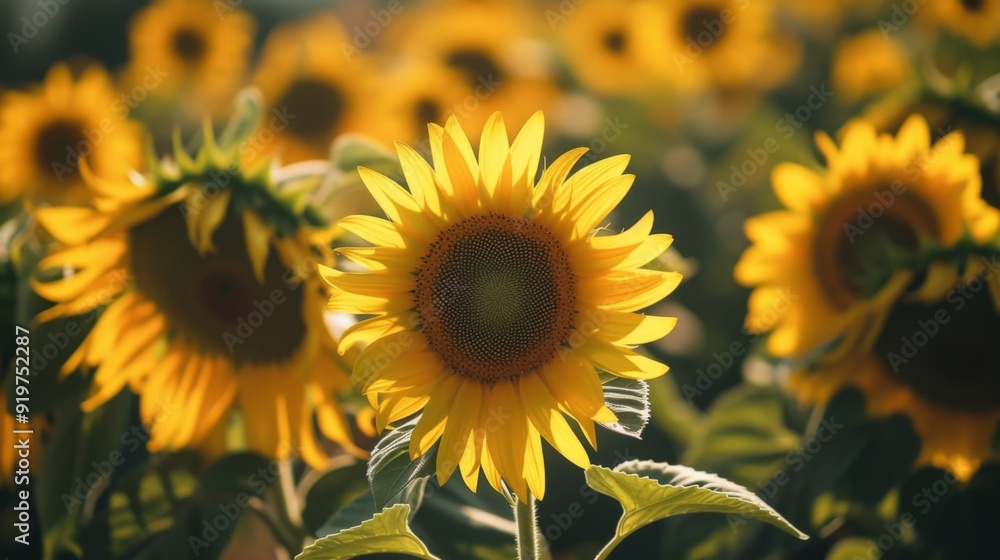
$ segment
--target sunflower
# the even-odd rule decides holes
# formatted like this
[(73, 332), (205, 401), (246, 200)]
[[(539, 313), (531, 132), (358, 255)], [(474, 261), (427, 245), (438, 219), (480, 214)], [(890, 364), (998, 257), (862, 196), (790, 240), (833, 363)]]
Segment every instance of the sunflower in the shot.
[(427, 123), (443, 123), (446, 115), (460, 107), (463, 100), (474, 93), (461, 77), (447, 67), (429, 60), (424, 59), (408, 63), (380, 77), (381, 84), (374, 102), (381, 119), (367, 124), (364, 132), (390, 145), (395, 140), (423, 145), (427, 143)]
[(898, 87), (910, 79), (911, 69), (907, 54), (900, 44), (890, 38), (884, 37), (879, 29), (870, 29), (855, 36), (844, 39), (839, 42), (834, 53), (834, 63), (832, 72), (833, 90), (847, 102), (851, 102)]
[(634, 0), (615, 0), (611, 2), (584, 3), (573, 13), (565, 17), (556, 16), (557, 12), (550, 12), (551, 23), (559, 33), (564, 52), (577, 79), (587, 88), (601, 94), (615, 95), (635, 92), (651, 85), (650, 70), (653, 63), (649, 58), (654, 50), (650, 44), (643, 42), (644, 36), (636, 30), (648, 22), (637, 16)]
[(321, 433), (358, 455), (335, 394), (350, 386), (324, 322), (322, 304), (328, 293), (312, 270), (325, 231), (312, 208), (295, 204), (293, 193), (277, 192), (266, 170), (247, 176), (233, 162), (238, 155), (217, 148), (207, 130), (208, 144), (193, 161), (176, 147), (177, 166), (164, 164), (147, 184), (102, 180), (85, 173), (109, 213), (87, 208), (49, 208), (38, 213), (39, 222), (65, 247), (43, 258), (39, 268), (58, 267), (76, 272), (57, 281), (33, 284), (38, 294), (57, 304), (37, 316), (39, 321), (86, 312), (107, 301), (109, 294), (118, 294), (101, 314), (92, 331), (61, 371), (94, 370), (92, 391), (81, 407), (92, 411), (128, 386), (139, 395), (142, 421), (151, 426), (150, 451), (206, 446), (234, 418), (242, 418), (247, 448), (279, 459), (297, 453), (312, 465), (322, 465), (326, 458), (313, 434), (314, 411)]
[(57, 64), (47, 74), (42, 85), (26, 92), (10, 91), (0, 96), (0, 203), (23, 195), (33, 202), (42, 204), (73, 205), (86, 204), (90, 194), (79, 173), (80, 160), (85, 158), (96, 174), (109, 177), (122, 177), (142, 163), (141, 129), (136, 123), (127, 119), (125, 111), (116, 110), (116, 92), (107, 74), (100, 66), (89, 65), (76, 80), (66, 64)]
[(629, 158), (619, 155), (592, 164), (566, 178), (586, 149), (575, 149), (554, 160), (535, 184), (544, 127), (542, 113), (535, 113), (510, 145), (501, 116), (494, 113), (484, 128), (477, 159), (456, 118), (451, 117), (443, 128), (430, 124), (433, 168), (404, 143), (396, 146), (410, 192), (385, 177), (361, 167), (361, 177), (390, 220), (358, 215), (342, 219), (339, 225), (376, 246), (338, 249), (343, 256), (368, 270), (348, 273), (321, 266), (321, 276), (335, 288), (329, 310), (374, 316), (347, 329), (339, 345), (342, 351), (359, 342), (368, 344), (355, 362), (353, 382), (374, 404), (378, 429), (422, 411), (410, 441), (410, 457), (420, 457), (437, 445), (437, 479), (443, 484), (458, 466), (468, 488), (476, 490), (480, 469), (497, 492), (504, 480), (524, 502), (530, 492), (541, 499), (545, 490), (541, 437), (576, 465), (589, 465), (588, 455), (563, 415), (576, 421), (591, 446), (596, 446), (594, 423), (615, 421), (615, 415), (605, 405), (597, 368), (625, 378), (644, 379), (663, 375), (668, 367), (631, 350), (635, 345), (659, 339), (672, 330), (676, 319), (633, 313), (662, 299), (679, 284), (680, 274), (639, 268), (663, 253), (673, 239), (666, 234), (649, 235), (653, 220), (650, 212), (631, 228), (617, 235), (597, 235), (595, 230), (627, 193), (635, 176), (622, 174)]
[(929, 126), (921, 116), (911, 116), (894, 136), (878, 133), (868, 121), (853, 121), (845, 127), (839, 148), (825, 133), (817, 134), (817, 144), (827, 160), (827, 169), (821, 174), (796, 164), (778, 164), (771, 175), (776, 194), (787, 209), (748, 219), (744, 228), (752, 244), (738, 261), (734, 274), (740, 283), (754, 288), (749, 301), (747, 327), (756, 332), (772, 331), (767, 346), (775, 356), (800, 358), (828, 343), (837, 342), (837, 351), (830, 349), (831, 358), (847, 351), (859, 352), (869, 348), (882, 329), (888, 310), (908, 288), (914, 291), (908, 297), (924, 299), (935, 297), (956, 276), (955, 266), (935, 262), (919, 287), (914, 268), (905, 264), (929, 244), (947, 248), (967, 237), (983, 242), (996, 234), (1000, 216), (981, 199), (977, 158), (964, 152), (964, 137), (953, 132), (931, 146)]
[(370, 124), (367, 107), (375, 90), (369, 59), (354, 48), (337, 19), (329, 15), (319, 15), (301, 23), (285, 25), (274, 30), (268, 38), (252, 83), (263, 93), (266, 109), (258, 131), (250, 140), (253, 148), (248, 159), (258, 161), (279, 150), (283, 162), (290, 163), (311, 159), (326, 159), (335, 135), (350, 131), (364, 131)]
[(930, 464), (950, 471), (963, 480), (969, 478), (983, 461), (996, 455), (992, 448), (1000, 417), (1000, 390), (991, 349), (1000, 335), (1000, 312), (985, 299), (997, 295), (996, 284), (988, 281), (997, 274), (991, 263), (973, 259), (966, 268), (965, 277), (950, 286), (946, 296), (927, 302), (900, 302), (890, 313), (871, 351), (844, 362), (794, 373), (790, 380), (791, 387), (806, 403), (826, 403), (837, 391), (848, 386), (858, 387), (866, 396), (869, 412), (875, 415), (902, 413), (910, 419), (922, 442), (918, 464)]
[(931, 129), (932, 140), (937, 140), (952, 131), (960, 131), (965, 138), (967, 150), (979, 158), (983, 198), (996, 207), (1000, 207), (1000, 117), (991, 114), (960, 98), (949, 99), (914, 88), (910, 88), (873, 105), (863, 114), (866, 119), (872, 121), (878, 131), (894, 133), (910, 114), (920, 114), (926, 118)]
[[(207, 0), (156, 0), (153, 4), (140, 11), (131, 23), (130, 34), (131, 59), (124, 73), (124, 86), (129, 90), (139, 89), (159, 96), (175, 95), (195, 104), (191, 109), (197, 116), (206, 111), (216, 113), (228, 109), (234, 94), (244, 83), (248, 59), (251, 53), (255, 26), (253, 19), (243, 11), (234, 9), (224, 2), (211, 2)], [(165, 75), (158, 83), (160, 73)]]
[(458, 116), (464, 128), (477, 135), (493, 112), (501, 112), (513, 121), (522, 122), (540, 108), (545, 109), (555, 103), (558, 91), (552, 80), (544, 43), (538, 40), (535, 25), (538, 19), (533, 7), (522, 1), (500, 2), (451, 2), (431, 1), (402, 17), (385, 31), (385, 49), (408, 57), (448, 67), (460, 77), (470, 91), (451, 112)]
[(768, 0), (654, 0), (640, 5), (640, 17), (650, 23), (639, 28), (647, 34), (642, 40), (643, 45), (658, 45), (653, 59), (659, 61), (659, 71), (673, 86), (686, 91), (700, 91), (710, 87), (726, 90), (767, 90), (783, 82), (797, 67), (803, 53), (800, 45), (778, 34), (773, 25), (773, 4)]
[(943, 28), (966, 39), (980, 48), (988, 47), (996, 42), (1000, 34), (1000, 0), (940, 0), (928, 4), (929, 9), (923, 21), (937, 28)]

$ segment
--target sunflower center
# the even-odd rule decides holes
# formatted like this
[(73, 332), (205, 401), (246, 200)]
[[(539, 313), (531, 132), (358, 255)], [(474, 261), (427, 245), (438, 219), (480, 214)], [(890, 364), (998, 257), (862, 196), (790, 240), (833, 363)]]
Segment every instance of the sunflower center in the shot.
[(415, 305), (430, 346), (455, 373), (486, 383), (515, 378), (541, 367), (555, 356), (570, 332), (576, 303), (575, 280), (568, 257), (558, 239), (547, 229), (525, 218), (491, 213), (470, 218), (445, 229), (430, 246), (416, 272)]
[(966, 285), (958, 287), (945, 301), (936, 306), (907, 303), (898, 304), (891, 313), (880, 337), (875, 344), (875, 350), (883, 363), (884, 369), (926, 400), (948, 409), (972, 412), (986, 412), (1000, 409), (1000, 378), (996, 371), (996, 362), (989, 349), (1000, 339), (1000, 317), (989, 300), (990, 296), (983, 280), (978, 277)]
[(604, 45), (607, 50), (615, 54), (620, 54), (626, 49), (627, 43), (627, 38), (623, 29), (613, 29), (606, 33), (604, 37)]
[(984, 1), (982, 0), (961, 0), (961, 3), (967, 11), (977, 12), (983, 7)]
[[(67, 120), (56, 120), (47, 125), (38, 132), (35, 142), (35, 163), (40, 174), (54, 172), (53, 163), (65, 165), (69, 149), (78, 150), (81, 143), (87, 142), (80, 123)], [(71, 178), (78, 177), (78, 166), (73, 166), (68, 174)], [(60, 178), (66, 179), (66, 174), (59, 173)]]
[(175, 334), (207, 353), (228, 358), (238, 363), (279, 363), (291, 357), (305, 337), (306, 327), (302, 317), (303, 286), (284, 282), (284, 268), (272, 251), (265, 266), (263, 284), (257, 281), (247, 252), (243, 224), (236, 213), (230, 212), (212, 236), (216, 251), (200, 256), (189, 240), (185, 215), (179, 205), (168, 208), (152, 219), (133, 228), (129, 233), (132, 265), (138, 289), (155, 304), (174, 329)]
[(464, 74), (468, 83), (472, 87), (479, 86), (483, 80), (487, 83), (496, 82), (502, 82), (504, 78), (502, 70), (492, 56), (480, 50), (474, 49), (462, 49), (454, 51), (447, 56), (445, 63), (452, 68)]
[(311, 140), (322, 140), (331, 134), (340, 122), (346, 111), (346, 99), (343, 93), (331, 84), (314, 78), (302, 78), (293, 83), (275, 106), (279, 108), (287, 108), (288, 112), (300, 116), (289, 120), (288, 128), (294, 135)]
[(195, 63), (200, 61), (203, 57), (207, 49), (207, 45), (204, 37), (198, 31), (191, 29), (180, 29), (173, 35), (172, 44), (174, 53), (181, 59), (188, 63)]
[(418, 101), (414, 108), (414, 113), (418, 130), (422, 131), (425, 130), (428, 123), (440, 123), (442, 114), (440, 104), (434, 100), (429, 98), (423, 98)]
[[(724, 35), (725, 26), (722, 20), (722, 13), (718, 8), (707, 6), (694, 6), (685, 13), (681, 19), (681, 30), (683, 37), (694, 39), (704, 48), (709, 48)], [(707, 32), (713, 37), (709, 40), (703, 41), (697, 37)]]
[(903, 191), (899, 194), (886, 185), (884, 188), (864, 189), (847, 194), (833, 204), (819, 220), (819, 233), (817, 237), (816, 256), (817, 275), (831, 301), (841, 308), (846, 308), (858, 299), (873, 296), (890, 276), (895, 262), (902, 255), (915, 252), (918, 248), (920, 235), (936, 236), (938, 229), (937, 219), (926, 203), (911, 192)]

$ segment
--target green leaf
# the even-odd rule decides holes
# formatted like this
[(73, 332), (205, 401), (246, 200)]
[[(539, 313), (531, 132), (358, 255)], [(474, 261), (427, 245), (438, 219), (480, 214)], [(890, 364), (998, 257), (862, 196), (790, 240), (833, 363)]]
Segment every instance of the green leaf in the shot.
[[(436, 461), (436, 447), (412, 462), (409, 455), (410, 437), (419, 417), (389, 432), (373, 449), (367, 473), (371, 485), (376, 508), (380, 509), (400, 501), (399, 497), (413, 480), (430, 477), (434, 472)], [(414, 510), (419, 506), (419, 502), (414, 504)]]
[(600, 423), (606, 428), (624, 435), (640, 439), (643, 431), (650, 419), (649, 389), (645, 381), (615, 377), (603, 384), (604, 396), (607, 407), (617, 415), (619, 421), (612, 423)]
[(605, 559), (612, 549), (629, 535), (649, 523), (679, 514), (709, 512), (724, 513), (760, 520), (775, 526), (803, 540), (809, 538), (747, 489), (723, 478), (679, 465), (633, 460), (621, 464), (613, 470), (595, 465), (586, 470), (587, 483), (594, 489), (619, 501), (624, 509), (615, 536), (599, 557)]
[[(305, 526), (310, 533), (314, 534), (334, 515), (354, 502), (357, 497), (364, 497), (371, 501), (368, 483), (365, 477), (366, 464), (357, 462), (325, 472), (307, 491), (302, 515)], [(365, 519), (371, 517), (370, 513)]]
[(193, 495), (197, 485), (197, 479), (192, 472), (179, 469), (168, 469), (160, 470), (155, 467), (141, 474), (141, 478), (134, 481), (134, 486), (129, 485), (121, 491), (113, 492), (110, 499), (109, 521), (111, 532), (112, 550), (116, 557), (126, 557), (147, 547), (147, 543), (156, 536), (165, 532), (175, 524), (175, 510), (179, 501)]
[(410, 511), (409, 505), (398, 504), (385, 509), (360, 525), (320, 539), (304, 549), (302, 553), (295, 557), (296, 560), (341, 560), (374, 553), (392, 553), (405, 554), (428, 560), (438, 560), (410, 530), (407, 522)]
[(745, 385), (723, 393), (712, 406), (705, 420), (701, 436), (690, 445), (682, 459), (684, 463), (700, 470), (712, 471), (743, 485), (771, 479), (777, 470), (787, 466), (786, 457), (802, 444), (801, 435), (786, 426), (786, 399), (777, 387)]

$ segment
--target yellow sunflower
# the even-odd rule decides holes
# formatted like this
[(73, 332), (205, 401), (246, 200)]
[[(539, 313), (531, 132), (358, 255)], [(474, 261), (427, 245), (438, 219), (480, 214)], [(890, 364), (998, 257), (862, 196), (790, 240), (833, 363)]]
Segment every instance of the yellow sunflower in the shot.
[(524, 122), (537, 110), (548, 108), (556, 102), (558, 91), (552, 80), (545, 43), (537, 40), (536, 25), (540, 19), (536, 8), (522, 1), (500, 2), (446, 2), (437, 1), (415, 8), (408, 8), (385, 31), (385, 49), (408, 57), (422, 59), (451, 68), (466, 84), (471, 93), (464, 96), (459, 105), (450, 109), (471, 134), (478, 134), (491, 114), (500, 111), (513, 121)]
[(8, 91), (0, 99), (0, 202), (5, 202), (22, 195), (34, 203), (62, 205), (86, 204), (90, 194), (79, 173), (80, 161), (84, 158), (97, 175), (122, 178), (142, 163), (142, 133), (138, 124), (127, 119), (127, 110), (117, 110), (115, 90), (106, 72), (97, 65), (88, 66), (76, 80), (64, 63), (51, 68), (41, 86), (28, 91)]
[(495, 113), (484, 127), (477, 157), (454, 116), (443, 127), (430, 125), (433, 168), (408, 146), (396, 144), (409, 191), (383, 176), (361, 167), (361, 177), (390, 220), (364, 216), (345, 217), (339, 224), (375, 246), (339, 249), (340, 254), (368, 270), (348, 273), (321, 266), (321, 276), (335, 288), (329, 310), (374, 316), (348, 328), (340, 342), (341, 351), (358, 342), (368, 343), (354, 366), (354, 382), (375, 407), (378, 429), (422, 411), (409, 446), (414, 459), (437, 447), (437, 479), (443, 484), (458, 466), (467, 485), (475, 491), (481, 468), (492, 487), (500, 491), (502, 479), (527, 504), (528, 491), (541, 499), (545, 490), (541, 437), (579, 467), (589, 465), (588, 455), (564, 416), (575, 419), (591, 446), (596, 446), (595, 422), (615, 421), (615, 416), (605, 405), (598, 369), (626, 378), (645, 379), (663, 375), (668, 367), (633, 351), (633, 346), (662, 338), (673, 328), (676, 319), (634, 313), (666, 297), (680, 282), (680, 274), (640, 268), (661, 254), (673, 240), (668, 234), (651, 235), (652, 212), (620, 235), (597, 235), (596, 230), (627, 193), (635, 176), (622, 174), (629, 157), (616, 156), (591, 164), (570, 176), (569, 171), (587, 150), (575, 149), (554, 160), (535, 183), (544, 126), (541, 112), (534, 114), (510, 145), (501, 115)]
[(218, 112), (228, 109), (236, 92), (244, 83), (248, 59), (251, 53), (256, 23), (249, 15), (222, 2), (206, 0), (158, 0), (139, 12), (131, 23), (130, 34), (131, 57), (124, 75), (125, 92), (133, 97), (133, 102), (141, 102), (147, 94), (161, 96), (175, 95), (194, 105), (190, 109), (197, 115), (202, 112)]
[(996, 455), (992, 448), (1000, 419), (1000, 388), (991, 351), (1000, 333), (1000, 312), (986, 300), (992, 295), (996, 303), (997, 289), (989, 280), (998, 273), (974, 259), (966, 268), (966, 275), (938, 299), (928, 302), (901, 302), (890, 313), (870, 353), (863, 353), (844, 362), (795, 373), (790, 380), (791, 387), (806, 403), (826, 403), (837, 391), (847, 386), (857, 387), (866, 395), (868, 412), (875, 415), (903, 413), (910, 419), (922, 442), (918, 464), (930, 464), (948, 470), (967, 480), (983, 461)]
[(422, 145), (427, 143), (427, 123), (443, 123), (446, 116), (458, 108), (466, 97), (473, 94), (463, 79), (449, 68), (429, 60), (423, 59), (418, 61), (412, 61), (380, 76), (381, 85), (373, 103), (381, 118), (366, 124), (365, 133), (390, 145), (396, 140)]
[(779, 84), (789, 77), (798, 65), (802, 54), (800, 44), (778, 34), (774, 28), (773, 5), (769, 0), (653, 0), (640, 5), (641, 18), (651, 23), (638, 28), (647, 34), (642, 44), (659, 45), (653, 57), (659, 62), (659, 70), (668, 81), (681, 90), (698, 91), (711, 87), (727, 90), (766, 90)]
[(635, 92), (651, 86), (650, 71), (654, 64), (649, 58), (655, 51), (655, 44), (648, 43), (648, 36), (636, 31), (649, 21), (637, 16), (634, 0), (615, 0), (610, 2), (590, 2), (580, 5), (577, 10), (565, 16), (556, 11), (548, 12), (551, 24), (558, 32), (565, 55), (577, 79), (586, 87), (598, 93), (612, 95)]
[(252, 83), (262, 92), (266, 108), (258, 132), (249, 138), (253, 148), (251, 160), (260, 160), (280, 150), (282, 162), (289, 163), (311, 159), (326, 159), (335, 135), (351, 131), (363, 131), (369, 124), (367, 108), (376, 89), (369, 59), (356, 50), (337, 19), (329, 15), (319, 15), (301, 23), (285, 25), (274, 30), (268, 38)]
[[(771, 331), (767, 349), (776, 356), (800, 358), (832, 341), (839, 346), (830, 356), (869, 349), (886, 319), (886, 313), (916, 278), (912, 268), (900, 265), (928, 242), (948, 248), (967, 235), (980, 242), (997, 234), (999, 214), (981, 199), (977, 157), (964, 153), (964, 136), (952, 132), (932, 146), (926, 120), (916, 115), (906, 121), (896, 136), (878, 135), (869, 121), (853, 121), (845, 127), (840, 146), (822, 132), (816, 137), (828, 167), (820, 174), (797, 164), (778, 164), (771, 175), (776, 195), (787, 209), (748, 219), (744, 228), (752, 244), (738, 261), (734, 274), (741, 284), (752, 287), (746, 325), (755, 332)], [(924, 300), (935, 297), (958, 275), (954, 266), (935, 262), (922, 284), (909, 296)]]
[(299, 455), (311, 464), (322, 465), (326, 457), (315, 438), (312, 425), (315, 418), (322, 433), (358, 455), (335, 395), (350, 386), (321, 313), (328, 292), (313, 271), (324, 232), (313, 209), (296, 204), (294, 193), (276, 191), (266, 170), (250, 176), (232, 170), (234, 155), (215, 148), (208, 129), (209, 142), (194, 162), (177, 149), (178, 166), (165, 166), (146, 184), (87, 178), (114, 212), (101, 212), (87, 208), (51, 208), (38, 212), (38, 220), (65, 247), (43, 258), (40, 268), (58, 267), (75, 271), (59, 281), (33, 284), (37, 293), (57, 304), (39, 315), (38, 320), (88, 312), (118, 293), (99, 318), (90, 334), (61, 370), (66, 374), (79, 368), (94, 371), (92, 392), (81, 406), (92, 411), (128, 386), (139, 395), (142, 420), (151, 426), (150, 451), (207, 445), (235, 417), (243, 420), (246, 447), (272, 457)]
[(907, 53), (900, 44), (891, 38), (884, 37), (879, 29), (870, 29), (857, 35), (841, 40), (835, 49), (832, 73), (833, 89), (844, 102), (853, 102), (878, 93), (884, 92), (904, 84), (910, 79), (912, 72)]
[(979, 158), (983, 198), (996, 207), (1000, 207), (1000, 119), (971, 106), (961, 99), (944, 99), (913, 87), (874, 104), (865, 111), (864, 118), (873, 122), (879, 132), (895, 133), (909, 114), (919, 114), (926, 118), (931, 129), (932, 139), (937, 139), (952, 131), (960, 131), (964, 136), (967, 150)]
[(1000, 35), (1000, 0), (939, 0), (927, 3), (928, 11), (922, 21), (936, 28), (943, 28), (959, 36), (963, 37), (980, 48), (988, 47), (996, 42)]

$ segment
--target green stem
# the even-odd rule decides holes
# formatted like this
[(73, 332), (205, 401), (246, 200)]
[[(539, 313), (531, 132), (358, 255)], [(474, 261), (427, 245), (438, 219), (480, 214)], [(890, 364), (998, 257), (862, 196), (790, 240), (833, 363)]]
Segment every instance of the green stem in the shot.
[(595, 560), (605, 560), (609, 557), (611, 552), (625, 539), (621, 536), (617, 535), (600, 551)]
[(295, 491), (295, 486), (291, 460), (284, 460), (279, 463), (279, 470), (278, 477), (273, 486), (277, 500), (277, 520), (286, 536), (282, 539), (292, 558), (302, 550), (306, 534), (303, 526), (299, 504), (298, 497)]
[(517, 527), (517, 538), (518, 560), (538, 560), (538, 545), (535, 508), (535, 499), (529, 492), (524, 503), (519, 498), (514, 507), (514, 514)]

